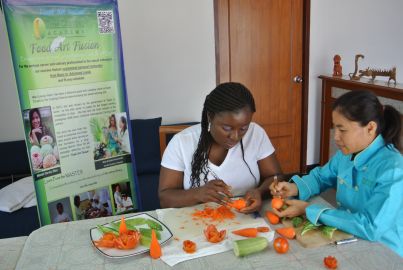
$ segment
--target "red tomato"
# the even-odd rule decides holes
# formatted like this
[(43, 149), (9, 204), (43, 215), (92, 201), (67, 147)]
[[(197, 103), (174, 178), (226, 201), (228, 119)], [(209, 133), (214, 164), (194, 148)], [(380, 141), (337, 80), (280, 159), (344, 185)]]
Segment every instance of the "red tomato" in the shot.
[(281, 254), (286, 253), (289, 249), (289, 245), (288, 240), (282, 237), (278, 237), (274, 240), (273, 245), (273, 246), (276, 252)]
[(336, 258), (332, 256), (328, 256), (324, 258), (324, 264), (326, 268), (331, 269), (337, 269), (337, 265), (338, 263)]

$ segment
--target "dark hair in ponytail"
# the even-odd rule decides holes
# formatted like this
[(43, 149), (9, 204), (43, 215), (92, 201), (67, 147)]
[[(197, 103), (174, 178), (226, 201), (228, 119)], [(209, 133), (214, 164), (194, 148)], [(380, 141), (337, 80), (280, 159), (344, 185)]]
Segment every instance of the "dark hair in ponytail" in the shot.
[(377, 125), (377, 135), (381, 133), (387, 145), (392, 144), (400, 151), (402, 151), (402, 146), (400, 145), (401, 123), (400, 113), (393, 107), (389, 105), (382, 105), (376, 95), (368, 91), (361, 90), (359, 91), (351, 91), (339, 97), (333, 104), (333, 110), (336, 110), (349, 120), (360, 123), (362, 127), (366, 125), (371, 121), (374, 121)]
[[(217, 113), (226, 112), (235, 112), (248, 107), (252, 113), (256, 111), (254, 99), (250, 91), (242, 84), (233, 82), (219, 84), (208, 96), (207, 94), (202, 111), (201, 124), (201, 133), (197, 148), (194, 153), (191, 165), (192, 166), (192, 170), (190, 179), (192, 187), (199, 187), (201, 180), (203, 180), (205, 184), (207, 181), (207, 176), (209, 172), (208, 166), (208, 158), (213, 139), (208, 129), (209, 124), (208, 120), (208, 116), (213, 118)], [(244, 154), (242, 140), (241, 141), (242, 153), (243, 159), (251, 172), (249, 167), (244, 158)], [(204, 175), (202, 179), (200, 179), (200, 175)]]

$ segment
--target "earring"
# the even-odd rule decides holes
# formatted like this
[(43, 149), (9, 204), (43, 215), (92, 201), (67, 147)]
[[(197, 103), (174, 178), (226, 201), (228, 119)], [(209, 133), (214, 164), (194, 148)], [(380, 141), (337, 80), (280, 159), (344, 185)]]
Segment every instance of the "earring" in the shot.
[(210, 132), (211, 128), (211, 123), (209, 121), (208, 126), (208, 132)]

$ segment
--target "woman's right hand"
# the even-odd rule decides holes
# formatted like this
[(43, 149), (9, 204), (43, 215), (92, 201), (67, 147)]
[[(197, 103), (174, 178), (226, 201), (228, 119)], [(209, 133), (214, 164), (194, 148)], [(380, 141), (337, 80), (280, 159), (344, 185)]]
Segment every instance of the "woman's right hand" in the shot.
[(40, 128), (36, 128), (32, 129), (33, 134), (34, 133), (38, 133), (42, 134), (42, 129)]
[(232, 195), (230, 191), (230, 186), (227, 185), (224, 181), (220, 180), (209, 180), (205, 185), (198, 188), (197, 196), (200, 203), (211, 202), (215, 202), (221, 204), (224, 202), (222, 201), (228, 201), (231, 196), (232, 198)]
[(270, 191), (273, 197), (274, 196), (279, 196), (282, 198), (287, 198), (293, 196), (297, 196), (298, 194), (298, 188), (296, 184), (295, 183), (283, 182), (278, 182), (274, 181), (270, 186)]

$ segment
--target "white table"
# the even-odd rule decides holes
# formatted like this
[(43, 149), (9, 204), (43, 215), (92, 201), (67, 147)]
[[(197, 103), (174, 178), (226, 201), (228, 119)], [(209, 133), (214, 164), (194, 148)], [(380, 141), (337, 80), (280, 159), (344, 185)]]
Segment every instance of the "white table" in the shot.
[[(112, 259), (104, 257), (91, 245), (89, 230), (97, 224), (106, 223), (119, 217), (112, 217), (49, 225), (45, 226), (30, 234), (26, 241), (15, 269), (22, 269), (27, 270), (36, 269), (101, 269), (117, 269), (121, 270), (130, 269), (171, 269), (162, 260), (152, 260), (148, 254), (122, 259)], [(355, 243), (337, 246), (328, 246), (311, 249), (301, 247), (296, 240), (291, 240), (289, 253), (283, 254), (277, 254), (271, 247), (260, 253), (243, 258), (237, 258), (231, 251), (187, 261), (175, 265), (173, 269), (189, 269), (193, 270), (202, 269), (215, 269), (220, 270), (231, 269), (323, 269), (323, 258), (329, 255), (335, 256), (339, 262), (339, 269), (403, 269), (403, 259), (388, 248), (380, 244), (361, 240)], [(10, 238), (10, 240), (5, 239), (0, 240), (0, 254), (4, 251), (13, 239), (17, 239), (16, 245), (24, 241), (24, 238)], [(7, 261), (6, 268), (3, 268), (3, 264), (0, 260), (0, 269), (12, 269), (15, 258), (19, 252), (17, 247), (13, 252), (12, 248), (7, 251), (14, 255), (14, 259)], [(154, 211), (147, 213), (156, 216)], [(4, 240), (8, 243), (2, 244)]]

